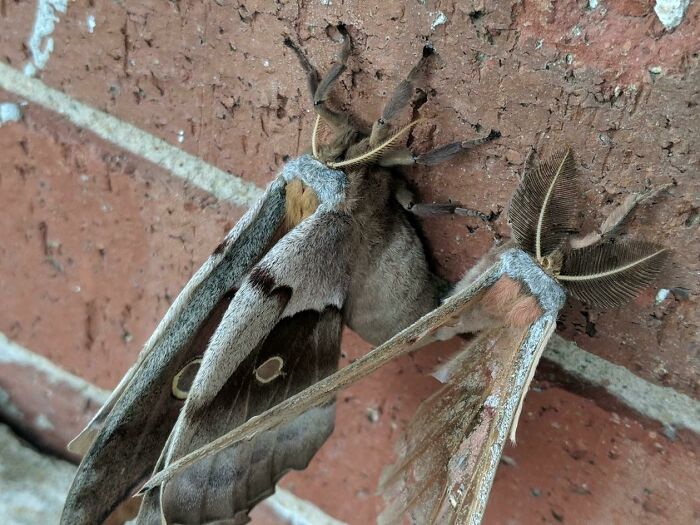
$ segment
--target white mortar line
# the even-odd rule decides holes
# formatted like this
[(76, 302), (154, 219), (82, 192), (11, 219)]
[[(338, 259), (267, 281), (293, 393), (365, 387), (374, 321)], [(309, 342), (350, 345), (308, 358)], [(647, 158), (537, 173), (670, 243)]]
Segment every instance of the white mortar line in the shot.
[(344, 522), (337, 520), (326, 514), (319, 508), (313, 504), (303, 499), (284, 489), (277, 487), (275, 493), (265, 501), (278, 516), (287, 521), (289, 525), (345, 525)]
[(149, 133), (104, 112), (91, 107), (76, 100), (34, 78), (27, 77), (15, 69), (0, 62), (0, 88), (61, 115), (75, 125), (89, 130), (101, 138), (168, 171), (173, 175), (185, 180), (223, 200), (229, 201), (239, 206), (249, 206), (261, 195), (261, 190), (255, 185), (223, 171)]
[(542, 356), (555, 363), (565, 371), (594, 386), (603, 388), (610, 394), (642, 415), (674, 428), (685, 428), (700, 434), (700, 402), (689, 397), (669, 387), (660, 387), (638, 377), (624, 367), (612, 363), (580, 348), (574, 343), (554, 335)]
[(0, 332), (0, 364), (10, 364), (30, 368), (36, 370), (47, 378), (51, 384), (64, 384), (72, 390), (79, 392), (87, 398), (99, 405), (104, 404), (108, 397), (109, 393), (76, 376), (56, 365), (50, 360), (19, 345)]
[[(33, 352), (19, 345), (0, 332), (0, 363), (8, 363), (38, 370), (43, 375), (53, 384), (64, 384), (77, 391), (99, 404), (105, 403), (109, 395), (109, 391), (102, 389), (67, 371), (58, 366), (48, 359)], [(344, 523), (326, 514), (316, 506), (286, 490), (278, 487), (273, 495), (266, 499), (264, 503), (270, 507), (272, 511), (282, 518), (288, 521), (290, 525), (344, 525)], [(0, 396), (0, 402), (4, 401)]]
[[(167, 170), (172, 174), (192, 183), (222, 200), (227, 200), (241, 206), (250, 206), (261, 193), (259, 188), (233, 175), (226, 173), (150, 134), (103, 112), (83, 104), (35, 79), (26, 77), (16, 70), (0, 62), (0, 88), (4, 89), (62, 115), (75, 125), (88, 129), (104, 139)], [(634, 410), (663, 424), (687, 428), (700, 433), (700, 403), (670, 388), (658, 387), (636, 376), (627, 370), (585, 351), (573, 343), (554, 336), (544, 355), (570, 373), (591, 384), (602, 387), (609, 393)]]

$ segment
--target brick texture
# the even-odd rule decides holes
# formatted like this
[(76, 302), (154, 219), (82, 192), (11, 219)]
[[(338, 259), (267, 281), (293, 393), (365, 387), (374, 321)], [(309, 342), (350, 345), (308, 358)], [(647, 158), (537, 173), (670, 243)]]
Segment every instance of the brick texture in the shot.
[[(301, 42), (316, 65), (325, 70), (338, 49), (333, 26), (343, 20), (354, 40), (356, 49), (336, 90), (337, 104), (369, 122), (378, 114), (387, 94), (416, 61), (426, 40), (439, 52), (426, 82), (427, 102), (413, 106), (413, 114), (429, 119), (410, 135), (416, 151), (496, 128), (503, 134), (499, 140), (437, 169), (416, 169), (407, 174), (422, 201), (456, 201), (487, 212), (504, 211), (530, 146), (544, 154), (569, 143), (577, 152), (587, 210), (581, 219), (592, 228), (630, 192), (669, 184), (668, 189), (638, 211), (628, 225), (633, 235), (665, 242), (675, 253), (661, 280), (626, 309), (602, 313), (571, 300), (561, 316), (559, 332), (587, 350), (625, 367), (648, 381), (700, 398), (700, 359), (698, 297), (700, 202), (698, 105), (700, 4), (692, 1), (682, 24), (666, 33), (647, 1), (601, 2), (593, 9), (585, 1), (463, 2), (382, 2), (372, 6), (354, 2), (96, 2), (77, 0), (58, 16), (50, 59), (39, 77), (48, 85), (114, 115), (262, 187), (286, 159), (307, 149), (313, 120), (302, 73), (292, 53), (281, 44), (285, 34)], [(178, 291), (243, 211), (201, 192), (36, 106), (22, 106), (23, 120), (0, 126), (0, 291), (0, 332), (104, 389), (116, 384)], [(672, 442), (652, 423), (613, 412), (590, 399), (540, 381), (541, 392), (532, 392), (527, 400), (517, 448), (505, 451), (511, 460), (500, 467), (486, 519), (488, 523), (687, 523), (700, 520), (700, 504), (689, 488), (698, 477), (697, 438), (684, 434)], [(382, 504), (374, 494), (379, 471), (392, 457), (391, 444), (421, 401), (436, 387), (428, 372), (459, 344), (454, 340), (400, 360), (340, 395), (337, 430), (307, 471), (288, 475), (282, 485), (348, 523), (370, 523)], [(493, 241), (487, 229), (468, 219), (438, 218), (421, 224), (437, 272), (453, 281), (487, 251)], [(19, 70), (29, 61), (27, 39), (33, 28), (35, 1), (2, 2), (0, 12), (0, 59)], [(355, 335), (347, 333), (344, 363), (369, 349)], [(506, 213), (501, 213), (494, 226), (507, 236)], [(654, 304), (659, 287), (672, 290), (664, 301)], [(0, 101), (21, 102), (16, 95), (0, 91)], [(274, 523), (260, 513), (259, 523)]]

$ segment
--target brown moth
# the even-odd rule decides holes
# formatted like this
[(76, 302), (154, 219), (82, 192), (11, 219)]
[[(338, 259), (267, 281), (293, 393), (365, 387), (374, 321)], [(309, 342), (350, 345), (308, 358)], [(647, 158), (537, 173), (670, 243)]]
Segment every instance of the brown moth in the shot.
[[(432, 48), (424, 48), (422, 58), (389, 98), (381, 116), (366, 130), (326, 103), (331, 86), (344, 70), (351, 49), (350, 38), (341, 27), (345, 40), (339, 59), (322, 79), (301, 51), (290, 40), (285, 43), (298, 55), (307, 76), (317, 117), (310, 153), (290, 161), (182, 290), (132, 366), (88, 427), (68, 447), (84, 456), (66, 500), (61, 522), (65, 525), (94, 525), (100, 523), (148, 477), (163, 472), (180, 460), (328, 376), (338, 368), (342, 325), (347, 325), (371, 343), (380, 344), (438, 306), (447, 286), (430, 271), (421, 240), (408, 217), (411, 213), (468, 213), (452, 206), (413, 205), (403, 182), (388, 169), (401, 165), (433, 165), (498, 136), (495, 131), (485, 138), (454, 143), (417, 156), (404, 147), (392, 149), (416, 122), (392, 132), (394, 121), (411, 100)], [(274, 491), (275, 483), (288, 469), (303, 469), (334, 428), (334, 400), (328, 397), (245, 442), (234, 444), (182, 470), (144, 496), (136, 523), (246, 523), (251, 508)], [(324, 145), (318, 141), (320, 122), (332, 128), (332, 139)]]
[(564, 304), (567, 293), (600, 308), (617, 307), (636, 295), (658, 275), (668, 254), (666, 248), (642, 241), (622, 241), (611, 236), (640, 198), (629, 199), (608, 218), (596, 234), (574, 239), (578, 195), (573, 152), (566, 150), (526, 172), (510, 204), (509, 217), (512, 227), (512, 242), (492, 250), (459, 284), (441, 305), (363, 357), (298, 394), (252, 419), (215, 441), (171, 464), (147, 483), (145, 488), (154, 488), (210, 456), (284, 424), (315, 406), (322, 406), (335, 392), (362, 378), (390, 360), (428, 342), (463, 332), (475, 333), (472, 343), (435, 374), (445, 385), (422, 404), (398, 447), (398, 461), (384, 472), (379, 488), (388, 504), (378, 520), (381, 524), (400, 523), (407, 515), (415, 524), (476, 524), (481, 521), (502, 449), (508, 437), (514, 441), (518, 418), (524, 398), (544, 348), (555, 329), (558, 312)]

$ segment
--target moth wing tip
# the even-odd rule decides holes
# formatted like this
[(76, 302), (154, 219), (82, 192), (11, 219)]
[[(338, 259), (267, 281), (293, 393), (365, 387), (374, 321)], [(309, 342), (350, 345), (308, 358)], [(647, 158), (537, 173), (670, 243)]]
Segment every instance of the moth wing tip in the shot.
[(67, 450), (82, 457), (88, 450), (96, 438), (97, 432), (89, 426), (83, 430), (66, 445)]

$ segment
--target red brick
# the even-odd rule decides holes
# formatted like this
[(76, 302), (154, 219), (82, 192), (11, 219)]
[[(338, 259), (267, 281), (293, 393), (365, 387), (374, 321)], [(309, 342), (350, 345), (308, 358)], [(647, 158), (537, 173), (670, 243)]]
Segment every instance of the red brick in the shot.
[(686, 436), (687, 441), (670, 441), (655, 430), (627, 417), (598, 408), (592, 402), (557, 388), (529, 393), (518, 429), (518, 446), (505, 448), (504, 454), (515, 464), (501, 464), (497, 474), (484, 524), (518, 524), (555, 523), (560, 520), (569, 524), (602, 523), (643, 523), (647, 524), (694, 523), (700, 516), (700, 498), (695, 488), (700, 471), (697, 454), (699, 441), (696, 436)]
[(31, 107), (24, 112), (24, 121), (3, 126), (0, 136), (0, 149), (3, 153), (0, 204), (5, 219), (0, 223), (0, 286), (3, 291), (3, 308), (0, 314), (0, 330), (16, 342), (47, 357), (64, 368), (104, 388), (112, 388), (134, 360), (144, 342), (186, 281), (221, 239), (242, 212), (165, 174), (162, 170), (76, 130), (48, 112)]
[[(176, 144), (179, 130), (184, 130), (182, 148), (262, 186), (288, 156), (307, 148), (312, 120), (302, 74), (292, 54), (281, 43), (283, 33), (299, 39), (322, 70), (339, 47), (326, 34), (327, 26), (344, 19), (356, 42), (356, 51), (337, 90), (338, 99), (367, 121), (377, 114), (385, 96), (416, 59), (427, 37), (439, 52), (429, 79), (430, 97), (417, 113), (431, 120), (413, 134), (417, 150), (498, 127), (504, 138), (437, 169), (416, 169), (410, 176), (422, 200), (455, 200), (484, 211), (504, 209), (515, 186), (520, 161), (532, 144), (545, 152), (569, 143), (578, 151), (589, 228), (629, 192), (672, 183), (669, 193), (638, 212), (629, 227), (636, 235), (664, 241), (675, 253), (658, 287), (684, 289), (654, 308), (652, 288), (627, 309), (603, 314), (572, 301), (561, 316), (561, 332), (586, 349), (629, 368), (639, 376), (698, 398), (698, 199), (697, 85), (700, 78), (696, 45), (700, 7), (692, 2), (684, 22), (672, 33), (663, 32), (647, 2), (603, 3), (594, 11), (584, 9), (585, 2), (509, 2), (483, 9), (388, 2), (360, 9), (334, 2), (329, 6), (247, 2), (245, 7), (213, 3), (149, 2), (137, 4), (71, 2), (54, 31), (55, 49), (41, 78), (46, 83)], [(0, 131), (2, 205), (0, 275), (3, 297), (0, 331), (104, 388), (115, 385), (180, 288), (241, 212), (169, 177), (161, 170), (77, 130), (51, 114), (29, 106), (21, 123), (4, 125)], [(614, 417), (587, 400), (556, 388), (529, 395), (516, 449), (506, 452), (517, 464), (500, 469), (487, 518), (490, 523), (578, 522), (686, 522), (698, 519), (698, 502), (687, 492), (697, 478), (696, 442), (666, 442), (632, 419)], [(455, 341), (397, 361), (340, 396), (337, 431), (307, 472), (288, 475), (283, 484), (349, 523), (369, 523), (382, 504), (373, 493), (381, 467), (391, 459), (391, 444), (418, 404), (436, 385), (426, 374), (438, 358), (457, 348)], [(422, 224), (432, 256), (441, 275), (455, 279), (490, 247), (490, 234), (477, 223), (442, 218)], [(19, 69), (26, 60), (24, 45), (33, 22), (29, 2), (9, 3), (0, 17), (2, 60)], [(344, 351), (355, 357), (368, 347), (350, 335)], [(447, 23), (430, 30), (438, 6), (448, 15)], [(95, 33), (86, 32), (86, 15), (96, 16)], [(508, 233), (504, 212), (495, 224), (502, 233)], [(15, 95), (0, 93), (1, 100), (16, 100)]]
[[(692, 108), (697, 105), (698, 59), (696, 51), (699, 5), (691, 3), (683, 23), (673, 32), (662, 32), (654, 14), (641, 2), (586, 9), (581, 1), (507, 3), (479, 11), (466, 6), (447, 13), (448, 21), (430, 33), (436, 7), (386, 2), (372, 10), (310, 4), (299, 11), (296, 6), (249, 2), (236, 13), (229, 5), (148, 2), (126, 7), (113, 2), (95, 9), (89, 2), (73, 2), (55, 29), (55, 50), (41, 79), (79, 99), (109, 111), (175, 144), (180, 130), (184, 130), (184, 149), (262, 186), (288, 155), (296, 155), (308, 146), (312, 118), (302, 73), (292, 53), (280, 43), (285, 33), (301, 39), (313, 61), (324, 70), (339, 46), (326, 35), (328, 25), (344, 19), (356, 41), (356, 51), (337, 90), (338, 98), (365, 120), (375, 118), (386, 92), (396, 84), (419, 54), (425, 36), (429, 36), (439, 53), (429, 78), (430, 97), (419, 113), (431, 121), (413, 133), (418, 150), (497, 127), (504, 135), (500, 141), (435, 170), (417, 169), (410, 175), (422, 200), (455, 201), (486, 211), (506, 208), (520, 167), (509, 162), (515, 150), (523, 156), (533, 143), (546, 152), (570, 143), (580, 159), (582, 191), (589, 205), (585, 225), (592, 227), (629, 192), (671, 183), (670, 192), (638, 212), (629, 229), (637, 236), (661, 240), (674, 250), (673, 259), (659, 286), (689, 290), (686, 299), (673, 298), (654, 310), (651, 289), (629, 309), (601, 314), (572, 301), (562, 317), (563, 332), (584, 348), (628, 368), (648, 380), (698, 397), (698, 317), (696, 281), (698, 261), (698, 141)], [(436, 219), (423, 223), (428, 243), (440, 273), (454, 280), (489, 248), (491, 237), (484, 227), (462, 219)], [(23, 33), (12, 27), (1, 37), (13, 66), (21, 67)], [(89, 13), (96, 17), (95, 33), (88, 33), (84, 23)], [(25, 31), (28, 16), (8, 4)], [(504, 212), (495, 224), (502, 233), (508, 233)], [(649, 69), (658, 66), (661, 72), (650, 76)]]

